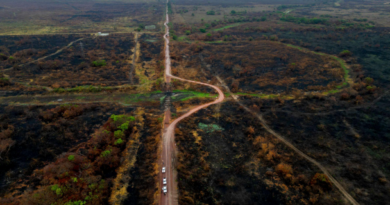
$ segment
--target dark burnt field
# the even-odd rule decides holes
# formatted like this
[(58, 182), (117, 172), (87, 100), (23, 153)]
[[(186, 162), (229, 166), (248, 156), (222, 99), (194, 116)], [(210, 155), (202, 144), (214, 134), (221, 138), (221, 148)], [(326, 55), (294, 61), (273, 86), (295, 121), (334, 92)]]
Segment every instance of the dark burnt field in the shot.
[(231, 35), (236, 35), (244, 38), (248, 38), (251, 36), (254, 38), (262, 38), (263, 35), (268, 36), (276, 35), (280, 41), (292, 44), (313, 50), (316, 50), (330, 54), (338, 55), (345, 50), (349, 50), (354, 58), (354, 62), (361, 65), (357, 71), (364, 71), (364, 75), (371, 77), (382, 87), (387, 87), (388, 85), (390, 72), (386, 68), (389, 61), (389, 52), (390, 44), (388, 30), (379, 28), (370, 30), (355, 30), (353, 29), (337, 30), (330, 28), (316, 28), (288, 29), (288, 26), (284, 29), (270, 27), (253, 31), (241, 32), (231, 31)]
[(264, 40), (249, 42), (238, 42), (209, 44), (201, 43), (180, 43), (174, 44), (172, 54), (176, 67), (172, 70), (181, 76), (193, 79), (198, 79), (203, 82), (210, 80), (216, 80), (209, 77), (219, 75), (225, 82), (233, 92), (275, 94), (290, 94), (297, 91), (302, 92), (319, 91), (323, 91), (335, 89), (345, 82), (344, 76), (345, 72), (342, 68), (340, 63), (330, 56), (320, 55), (314, 53), (306, 52), (276, 42)]
[[(157, 149), (160, 138), (160, 127), (158, 119), (159, 109), (114, 106), (110, 104), (100, 104), (70, 105), (44, 107), (40, 106), (26, 107), (3, 107), (1, 111), (1, 168), (1, 194), (0, 203), (13, 205), (22, 204), (47, 204), (73, 202), (86, 202), (94, 204), (106, 204), (110, 201), (122, 202), (130, 196), (135, 196), (139, 192), (144, 193), (150, 191), (148, 195), (142, 194), (141, 197), (146, 197), (151, 200), (155, 191), (149, 186), (145, 186), (145, 181), (151, 185), (156, 184), (157, 176), (157, 170), (154, 170), (157, 157)], [(123, 192), (116, 188), (125, 188), (130, 185), (129, 192)], [(135, 177), (130, 176), (131, 172), (138, 173)], [(132, 190), (133, 185), (140, 188), (136, 190)], [(147, 164), (140, 163), (140, 159)], [(134, 160), (139, 162), (134, 164)], [(150, 204), (146, 202), (142, 204)]]
[[(72, 87), (80, 85), (115, 85), (122, 84), (129, 82), (129, 78), (131, 67), (132, 50), (135, 46), (133, 34), (125, 34), (123, 35), (115, 34), (106, 37), (86, 36), (81, 40), (77, 42), (73, 45), (59, 53), (42, 60), (21, 66), (16, 66), (11, 70), (4, 73), (12, 77), (13, 81), (29, 83), (32, 85), (50, 86), (54, 88), (63, 87)], [(43, 42), (45, 39), (41, 39)]]
[(68, 45), (69, 43), (85, 36), (81, 35), (39, 35), (37, 36), (0, 36), (0, 69), (5, 69), (32, 61), (55, 52), (60, 49)]
[(41, 167), (49, 162), (54, 160), (58, 155), (63, 153), (83, 142), (87, 141), (91, 134), (104, 123), (110, 116), (110, 114), (120, 114), (126, 112), (131, 112), (134, 108), (127, 108), (113, 107), (106, 104), (74, 105), (46, 106), (16, 107), (10, 106), (1, 108), (1, 114), (2, 152), (1, 156), (2, 160), (1, 178), (2, 190), (5, 191), (7, 186), (31, 175), (34, 170)]
[(309, 203), (320, 204), (340, 204), (341, 196), (324, 175), (319, 170), (287, 148), (278, 140), (264, 130), (256, 118), (243, 110), (238, 104), (231, 102), (226, 103), (203, 110), (179, 124), (176, 130), (176, 141), (179, 148), (177, 167), (179, 173), (178, 178), (180, 196), (179, 203), (184, 204), (195, 204), (199, 203), (216, 204), (305, 204)]
[(389, 174), (389, 166), (386, 161), (388, 157), (388, 125), (389, 127), (387, 106), (389, 102), (389, 97), (384, 94), (374, 99), (369, 103), (356, 104), (353, 100), (349, 102), (332, 97), (309, 97), (300, 101), (282, 101), (278, 100), (272, 101), (262, 100), (254, 98), (241, 98), (241, 101), (254, 112), (264, 115), (265, 119), (272, 129), (279, 133), (299, 149), (325, 166), (337, 180), (341, 181), (342, 186), (346, 188), (351, 195), (361, 203), (370, 203), (375, 201), (375, 204), (386, 204), (389, 199), (386, 193), (389, 188), (387, 181)]

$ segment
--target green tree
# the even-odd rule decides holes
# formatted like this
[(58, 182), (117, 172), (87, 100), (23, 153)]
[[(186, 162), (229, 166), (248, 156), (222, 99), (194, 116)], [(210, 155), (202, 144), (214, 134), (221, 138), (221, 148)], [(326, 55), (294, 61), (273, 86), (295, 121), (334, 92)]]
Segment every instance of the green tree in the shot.
[(234, 11), (233, 9), (231, 12), (231, 15), (235, 15), (236, 13), (235, 9)]
[(199, 32), (206, 33), (206, 29), (202, 28), (198, 29), (201, 31)]
[(210, 37), (213, 35), (210, 33), (209, 33), (205, 36)]
[(186, 30), (185, 33), (186, 35), (190, 35), (191, 33), (191, 31), (190, 30)]
[(215, 11), (211, 10), (213, 11), (209, 11), (205, 13), (208, 15), (215, 15)]

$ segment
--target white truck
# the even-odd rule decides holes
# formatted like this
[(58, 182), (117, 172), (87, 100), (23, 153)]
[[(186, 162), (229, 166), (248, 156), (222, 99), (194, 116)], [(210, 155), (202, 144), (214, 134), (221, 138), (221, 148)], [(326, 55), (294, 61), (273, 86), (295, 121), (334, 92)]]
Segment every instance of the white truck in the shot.
[(163, 185), (166, 185), (167, 183), (167, 181), (165, 177), (163, 179)]
[(162, 190), (164, 194), (164, 196), (167, 192), (167, 187), (165, 185), (162, 189)]

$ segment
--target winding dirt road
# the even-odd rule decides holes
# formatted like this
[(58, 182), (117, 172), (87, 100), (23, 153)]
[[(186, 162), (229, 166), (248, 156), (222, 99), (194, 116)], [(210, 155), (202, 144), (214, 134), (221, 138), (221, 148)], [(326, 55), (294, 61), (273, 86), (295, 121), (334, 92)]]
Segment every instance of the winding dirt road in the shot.
[(172, 75), (171, 72), (171, 63), (169, 45), (169, 29), (168, 22), (169, 24), (168, 6), (169, 0), (167, 0), (166, 15), (166, 20), (164, 24), (166, 28), (166, 34), (164, 35), (165, 43), (165, 81), (168, 85), (171, 81), (171, 78), (186, 82), (198, 84), (210, 87), (214, 89), (218, 92), (219, 96), (215, 101), (205, 104), (194, 107), (190, 111), (176, 119), (171, 123), (169, 123), (171, 114), (169, 109), (165, 111), (165, 115), (163, 137), (162, 162), (162, 166), (166, 168), (166, 173), (161, 174), (160, 185), (160, 191), (164, 185), (162, 184), (162, 180), (165, 176), (167, 180), (167, 189), (168, 191), (166, 195), (162, 194), (160, 196), (159, 205), (174, 205), (178, 204), (177, 198), (178, 196), (177, 182), (176, 177), (177, 175), (173, 167), (173, 163), (172, 163), (175, 158), (175, 152), (174, 131), (176, 126), (180, 121), (196, 112), (209, 106), (215, 104), (219, 103), (223, 101), (225, 97), (222, 91), (217, 87), (213, 85), (208, 84), (190, 80), (183, 79)]

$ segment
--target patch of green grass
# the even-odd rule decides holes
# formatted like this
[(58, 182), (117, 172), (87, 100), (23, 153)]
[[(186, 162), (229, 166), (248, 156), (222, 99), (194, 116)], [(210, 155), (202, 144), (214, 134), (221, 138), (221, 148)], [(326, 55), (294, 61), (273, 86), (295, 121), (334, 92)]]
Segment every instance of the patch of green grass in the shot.
[(89, 85), (91, 86), (79, 86), (72, 88), (65, 89), (63, 88), (54, 88), (52, 92), (60, 93), (69, 92), (99, 92), (105, 90), (111, 90), (114, 88), (108, 87), (95, 86)]
[(216, 41), (207, 41), (204, 43), (211, 43), (209, 44), (218, 43), (228, 43), (228, 42), (220, 40)]
[(166, 96), (164, 96), (160, 98), (160, 102), (161, 104), (164, 100)]
[(177, 38), (177, 41), (188, 41), (189, 40), (187, 36), (181, 36)]
[(209, 133), (217, 131), (223, 131), (224, 129), (218, 125), (214, 124), (207, 124), (199, 123), (198, 125), (199, 129), (203, 130), (204, 132)]
[(301, 47), (290, 44), (286, 44), (287, 46), (301, 50), (304, 48), (301, 48)]
[(96, 60), (98, 61), (93, 61), (92, 64), (93, 67), (99, 67), (106, 66), (106, 64), (107, 64), (105, 60)]

